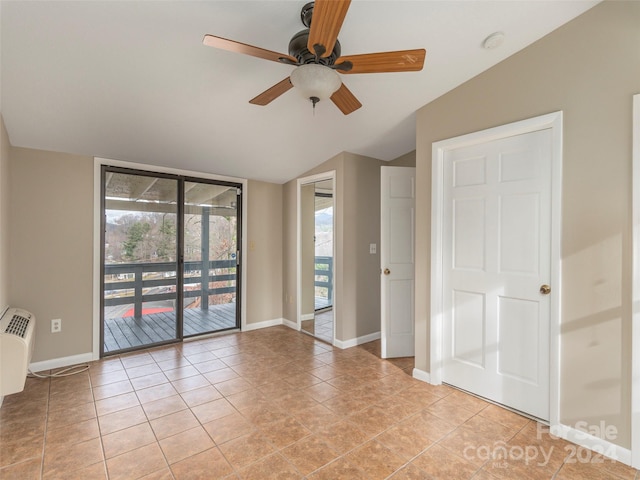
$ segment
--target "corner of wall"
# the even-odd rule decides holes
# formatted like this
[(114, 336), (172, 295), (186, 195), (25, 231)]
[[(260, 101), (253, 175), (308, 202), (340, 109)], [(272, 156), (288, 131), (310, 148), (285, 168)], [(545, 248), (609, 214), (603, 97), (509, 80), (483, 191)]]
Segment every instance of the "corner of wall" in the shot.
[(8, 135), (2, 114), (0, 112), (0, 307), (9, 303), (9, 264), (10, 259), (9, 250), (9, 217), (10, 213), (9, 208), (10, 183), (9, 179), (10, 175), (10, 153), (11, 147)]

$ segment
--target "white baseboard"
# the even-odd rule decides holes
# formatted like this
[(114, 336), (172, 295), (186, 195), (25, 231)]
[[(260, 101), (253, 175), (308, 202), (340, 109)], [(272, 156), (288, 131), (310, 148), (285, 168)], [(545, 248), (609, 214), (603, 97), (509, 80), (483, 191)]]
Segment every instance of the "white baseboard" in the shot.
[(284, 320), (282, 317), (277, 319), (268, 320), (254, 323), (249, 323), (244, 326), (242, 330), (246, 332), (246, 331), (250, 331), (259, 329), (266, 328), (283, 324)]
[(36, 372), (75, 365), (90, 362), (94, 360), (93, 352), (86, 353), (43, 361), (30, 363), (29, 368), (31, 372)]
[(299, 332), (300, 329), (298, 323), (283, 318), (283, 325), (284, 325)]
[(415, 368), (414, 368), (412, 372), (412, 376), (416, 379), (427, 383), (431, 383), (430, 374), (431, 373)]
[[(631, 450), (617, 445), (607, 440), (588, 434), (581, 430), (564, 425), (555, 425), (551, 427), (551, 433), (555, 436), (559, 437), (576, 444), (630, 466), (632, 462)], [(576, 454), (573, 452), (568, 452), (569, 455), (574, 454), (572, 460), (578, 462), (584, 461), (584, 455)]]
[(377, 332), (356, 338), (343, 341), (336, 339), (334, 340), (333, 345), (340, 349), (344, 349), (349, 348), (366, 343), (376, 340), (381, 339), (381, 332)]
[(309, 313), (311, 314), (302, 314), (301, 316), (301, 320), (304, 321), (308, 320), (312, 320), (315, 318), (315, 314), (313, 313)]

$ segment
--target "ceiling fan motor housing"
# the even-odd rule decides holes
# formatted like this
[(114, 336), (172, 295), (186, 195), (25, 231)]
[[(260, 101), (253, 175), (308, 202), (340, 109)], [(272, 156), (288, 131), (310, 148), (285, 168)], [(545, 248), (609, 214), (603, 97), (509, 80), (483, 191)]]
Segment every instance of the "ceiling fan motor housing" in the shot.
[(289, 55), (297, 59), (300, 64), (307, 64), (316, 63), (328, 66), (334, 65), (335, 61), (340, 57), (341, 49), (339, 41), (336, 40), (334, 48), (330, 55), (326, 57), (318, 57), (317, 59), (315, 54), (309, 51), (307, 44), (309, 33), (309, 29), (307, 28), (295, 34), (290, 41), (289, 46)]

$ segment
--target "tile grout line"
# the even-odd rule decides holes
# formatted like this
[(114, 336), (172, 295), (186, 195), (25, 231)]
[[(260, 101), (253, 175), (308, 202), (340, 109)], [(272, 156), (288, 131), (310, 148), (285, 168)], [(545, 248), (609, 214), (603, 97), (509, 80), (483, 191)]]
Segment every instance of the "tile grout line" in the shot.
[[(46, 447), (46, 440), (48, 428), (49, 414), (50, 405), (51, 387), (51, 378), (47, 378), (48, 384), (46, 399), (46, 410), (44, 428), (42, 447), (41, 461), (40, 472), (40, 479), (42, 480), (44, 477), (45, 455)], [(51, 372), (49, 369), (49, 373)]]
[(89, 381), (89, 386), (91, 390), (91, 396), (93, 400), (93, 407), (95, 414), (95, 420), (97, 425), (98, 431), (98, 436), (100, 441), (100, 445), (102, 453), (102, 458), (103, 468), (107, 479), (109, 478), (109, 474), (108, 470), (106, 454), (104, 447), (103, 438), (97, 408), (97, 401), (95, 397), (93, 383), (90, 372), (92, 367), (90, 365), (87, 376)]

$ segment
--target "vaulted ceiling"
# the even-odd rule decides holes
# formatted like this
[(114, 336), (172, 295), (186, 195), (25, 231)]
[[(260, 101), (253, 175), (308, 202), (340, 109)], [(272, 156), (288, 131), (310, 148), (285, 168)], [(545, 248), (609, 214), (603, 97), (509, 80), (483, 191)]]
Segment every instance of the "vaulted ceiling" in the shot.
[[(415, 111), (424, 105), (528, 45), (595, 5), (597, 0), (410, 1), (392, 0), (371, 1), (353, 0), (339, 35), (343, 55), (421, 48), (427, 49), (425, 68), (419, 72), (346, 75), (340, 77), (364, 106), (346, 117), (329, 101), (322, 101), (314, 108), (293, 89), (266, 106), (251, 105), (247, 101), (288, 76), (294, 67), (202, 45), (203, 36), (208, 33), (286, 54), (291, 37), (304, 28), (299, 17), (305, 0), (215, 1), (1, 1), (1, 109), (12, 145), (108, 158), (283, 183), (344, 151), (389, 161), (415, 149)], [(504, 32), (504, 43), (496, 49), (483, 49), (483, 40), (495, 32)]]

